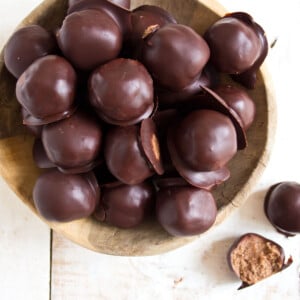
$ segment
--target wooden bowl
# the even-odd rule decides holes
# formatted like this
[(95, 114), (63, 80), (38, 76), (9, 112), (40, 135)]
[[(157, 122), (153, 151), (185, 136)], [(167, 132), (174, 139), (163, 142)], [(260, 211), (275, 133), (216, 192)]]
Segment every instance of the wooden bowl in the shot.
[[(231, 211), (238, 207), (248, 198), (249, 194), (265, 168), (271, 148), (276, 122), (275, 106), (269, 76), (263, 67), (258, 77), (258, 81), (255, 90), (249, 92), (253, 97), (256, 103), (257, 113), (255, 121), (247, 133), (249, 145), (245, 150), (239, 152), (230, 163), (231, 177), (227, 182), (219, 186), (214, 192), (218, 207), (217, 225), (228, 216)], [(15, 98), (15, 80), (7, 71), (4, 66), (2, 52), (0, 61), (0, 172), (11, 188), (27, 206), (31, 209), (33, 213), (37, 214), (32, 198), (32, 192), (35, 181), (40, 172), (33, 163), (31, 151), (34, 139), (24, 129), (20, 116), (20, 107)], [(123, 230), (97, 222), (91, 218), (87, 218), (72, 222), (59, 224), (45, 221), (52, 228), (74, 242), (92, 250), (108, 254), (133, 256), (140, 255), (153, 255), (174, 249), (196, 239), (198, 236), (183, 238), (178, 238), (170, 236), (160, 227), (156, 221), (148, 221), (135, 229)], [(210, 0), (199, 1), (193, 0), (132, 0), (132, 8), (144, 4), (151, 4), (160, 6), (170, 11), (177, 19), (181, 23), (189, 25), (202, 34), (208, 26), (220, 16), (224, 15), (225, 11), (216, 1)], [(22, 22), (20, 26), (31, 24), (39, 24), (51, 30), (58, 28), (63, 18), (66, 8), (67, 0), (46, 0), (38, 7)]]

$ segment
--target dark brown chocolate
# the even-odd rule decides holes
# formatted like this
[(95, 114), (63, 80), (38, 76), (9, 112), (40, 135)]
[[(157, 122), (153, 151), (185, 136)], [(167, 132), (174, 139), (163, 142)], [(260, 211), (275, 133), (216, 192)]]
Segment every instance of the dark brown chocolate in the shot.
[(217, 209), (215, 200), (212, 194), (208, 191), (191, 187), (171, 187), (167, 188), (163, 188), (157, 192), (156, 209), (157, 219), (164, 229), (170, 234), (174, 236), (184, 236), (201, 234), (209, 229), (215, 221), (217, 213)]
[(122, 43), (122, 33), (117, 23), (105, 11), (99, 10), (90, 10), (78, 11), (67, 16), (64, 20), (61, 28), (57, 33), (57, 38), (58, 44), (65, 57), (69, 59), (75, 67), (84, 70), (91, 70), (117, 57), (121, 51)]
[(113, 186), (103, 188), (101, 192), (101, 199), (95, 211), (94, 215), (97, 220), (106, 222), (112, 225), (122, 228), (130, 228), (135, 227), (140, 224), (151, 211), (154, 206), (155, 201), (154, 194), (154, 190), (152, 185), (146, 182), (135, 185), (127, 185), (120, 183)]
[(300, 184), (296, 182), (283, 182), (275, 184), (271, 187), (266, 195), (265, 200), (264, 206), (266, 215), (269, 220), (276, 229), (281, 233), (288, 236), (292, 236), (300, 233)]
[(11, 36), (6, 45), (4, 49), (4, 61), (6, 66), (10, 73), (14, 75), (18, 79), (24, 71), (37, 59), (47, 55), (55, 52), (57, 48), (55, 38), (47, 31), (42, 27), (38, 25), (30, 25), (17, 30), (12, 36)]
[[(38, 138), (42, 137), (41, 136), (43, 126), (36, 126), (24, 125), (28, 130), (31, 134)], [(31, 118), (30, 114), (28, 112), (24, 107), (21, 107), (21, 114), (22, 120), (25, 120)], [(25, 122), (26, 124), (26, 121)]]
[(29, 66), (17, 81), (16, 88), (16, 95), (19, 102), (28, 112), (30, 117), (23, 120), (24, 124), (29, 125), (40, 125), (60, 120), (69, 116), (73, 113), (76, 107), (74, 103), (76, 82), (76, 75), (74, 70), (67, 60), (61, 57), (53, 55), (49, 55), (39, 59)]
[[(219, 71), (229, 74), (240, 74), (250, 69), (260, 57), (262, 50), (262, 46), (260, 38), (249, 21), (238, 17), (234, 14), (229, 14), (220, 19), (210, 26), (204, 36), (211, 50), (211, 61)], [(248, 15), (252, 19), (252, 18)]]
[(64, 174), (55, 169), (52, 169), (40, 175), (35, 184), (33, 192), (33, 198), (35, 206), (41, 216), (50, 221), (67, 222), (90, 216), (93, 212), (99, 200), (100, 194), (100, 190), (95, 177), (92, 172), (78, 175)]
[(227, 256), (227, 260), (230, 268), (236, 275), (236, 276), (242, 280), (242, 284), (239, 289), (241, 289), (254, 284), (281, 271), (292, 263), (292, 259), (291, 256), (285, 264), (285, 256), (283, 248), (275, 242), (255, 233), (248, 233), (243, 235), (235, 241), (230, 248)]
[[(130, 4), (131, 0), (107, 0), (122, 7), (128, 9), (130, 8)], [(86, 1), (84, 0), (68, 0), (68, 6), (70, 7), (82, 1)]]
[(223, 85), (218, 87), (213, 91), (217, 94), (237, 113), (241, 120), (243, 124), (244, 130), (247, 130), (251, 125), (253, 123), (256, 111), (255, 103), (248, 93), (243, 89), (230, 85)]
[(41, 139), (35, 139), (35, 141), (33, 145), (32, 153), (33, 155), (33, 159), (35, 163), (38, 167), (43, 169), (46, 168), (52, 168), (56, 167), (49, 159), (46, 153), (43, 145)]
[(176, 24), (167, 24), (146, 36), (142, 51), (142, 61), (152, 75), (160, 85), (174, 91), (178, 91), (184, 88), (193, 82), (201, 74), (202, 70), (209, 59), (210, 51), (204, 39), (191, 28), (184, 25)]
[(153, 82), (150, 75), (142, 64), (135, 60), (119, 58), (111, 61), (95, 70), (92, 74), (89, 81), (89, 92), (91, 105), (94, 107), (97, 113), (105, 122), (117, 125), (121, 125), (125, 126), (137, 123), (151, 115), (154, 109), (153, 92)]
[(139, 127), (135, 125), (124, 127), (116, 127), (109, 130), (106, 136), (104, 148), (104, 154), (107, 166), (110, 171), (117, 179), (126, 184), (137, 184), (142, 182), (154, 173), (152, 169), (145, 158), (143, 151), (141, 151), (141, 146), (139, 142)]
[(69, 173), (80, 173), (89, 171), (97, 164), (97, 160), (100, 153), (102, 142), (102, 132), (101, 125), (97, 119), (94, 116), (82, 111), (78, 111), (70, 117), (66, 119), (53, 123), (44, 126), (42, 133), (42, 140), (48, 157), (62, 172)]

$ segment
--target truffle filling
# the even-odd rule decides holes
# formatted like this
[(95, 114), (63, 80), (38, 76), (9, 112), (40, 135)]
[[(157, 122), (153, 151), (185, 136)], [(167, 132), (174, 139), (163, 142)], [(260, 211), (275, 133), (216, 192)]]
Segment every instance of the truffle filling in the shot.
[(267, 241), (259, 237), (253, 235), (250, 237), (245, 237), (237, 246), (234, 250), (231, 255), (231, 260), (233, 269), (236, 274), (238, 274), (242, 281), (250, 285), (255, 283), (281, 270), (283, 266), (282, 252), (280, 248), (275, 244), (269, 241)]

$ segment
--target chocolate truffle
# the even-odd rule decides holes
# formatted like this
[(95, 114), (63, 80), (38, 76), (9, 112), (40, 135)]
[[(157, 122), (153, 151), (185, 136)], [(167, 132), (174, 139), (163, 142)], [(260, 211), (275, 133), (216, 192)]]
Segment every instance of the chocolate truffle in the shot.
[(242, 280), (242, 284), (239, 289), (252, 285), (284, 269), (292, 263), (292, 258), (290, 257), (286, 264), (284, 263), (285, 257), (284, 251), (282, 247), (276, 243), (260, 235), (253, 233), (248, 233), (243, 235), (235, 241), (230, 248), (227, 257), (229, 266), (234, 273)]
[(211, 55), (211, 61), (219, 71), (229, 74), (239, 74), (246, 71), (253, 66), (261, 54), (262, 48), (261, 42), (259, 37), (253, 28), (252, 25), (240, 18), (236, 18), (234, 14), (229, 14), (212, 24), (205, 34), (204, 37), (210, 47)]
[(266, 196), (265, 201), (265, 212), (267, 217), (274, 227), (281, 233), (288, 236), (292, 236), (300, 233), (300, 184), (293, 182), (282, 182), (272, 186), (269, 190)]
[(42, 139), (45, 150), (49, 158), (62, 172), (71, 173), (80, 173), (89, 171), (95, 166), (101, 149), (102, 137), (102, 130), (99, 121), (92, 115), (82, 111), (78, 111), (70, 117), (66, 119), (53, 123), (44, 126), (42, 133)]
[(161, 28), (158, 26), (157, 30), (146, 36), (142, 50), (142, 61), (155, 79), (157, 83), (164, 87), (174, 91), (179, 91), (193, 82), (199, 76), (203, 69), (209, 58), (210, 52), (209, 48), (204, 39), (191, 28), (187, 26), (178, 24), (168, 24)]
[[(132, 1), (128, 0), (107, 0), (113, 3), (128, 9), (130, 8), (130, 2)], [(69, 7), (76, 4), (81, 1), (83, 0), (69, 0), (68, 3), (68, 5)]]
[(74, 101), (76, 81), (76, 74), (73, 68), (68, 61), (61, 57), (53, 55), (49, 55), (35, 61), (21, 76), (18, 80), (16, 86), (16, 95), (19, 102), (28, 112), (32, 117), (29, 119), (24, 119), (24, 124), (29, 125), (40, 125), (56, 121), (67, 117), (73, 113), (75, 109)]
[[(218, 112), (210, 110), (197, 110), (190, 113), (179, 123), (177, 128), (169, 133), (168, 140), (172, 140), (173, 143), (179, 156), (186, 166), (195, 171), (211, 171), (219, 169), (225, 166), (230, 159), (234, 156), (237, 150), (237, 141), (235, 129), (230, 119), (226, 116)], [(174, 147), (168, 142), (169, 149)], [(172, 153), (170, 153), (172, 159), (174, 164)]]
[(97, 113), (105, 122), (117, 125), (131, 125), (139, 122), (143, 119), (148, 118), (152, 113), (154, 108), (153, 95), (153, 83), (151, 77), (143, 65), (135, 60), (119, 58), (111, 61), (95, 70), (92, 74), (89, 81), (89, 91), (91, 104), (95, 109)]
[(39, 139), (35, 139), (35, 141), (33, 145), (32, 153), (33, 155), (33, 159), (35, 163), (38, 167), (43, 169), (46, 168), (52, 168), (56, 167), (49, 159), (46, 153), (43, 145), (41, 139), (37, 138)]
[(55, 52), (56, 48), (56, 42), (53, 36), (47, 31), (42, 27), (38, 25), (29, 25), (18, 30), (11, 36), (6, 45), (4, 49), (4, 61), (7, 68), (11, 74), (17, 78), (37, 59), (47, 55)]
[(165, 230), (172, 235), (177, 236), (184, 236), (201, 234), (210, 228), (215, 221), (217, 213), (217, 209), (215, 200), (212, 194), (208, 191), (191, 187), (170, 187), (162, 189), (157, 193), (156, 206), (157, 219)]
[[(155, 133), (153, 132), (149, 135), (142, 130), (142, 132), (137, 124), (125, 127), (116, 127), (109, 130), (106, 136), (104, 150), (104, 154), (107, 166), (110, 171), (117, 179), (126, 184), (137, 184), (142, 182), (146, 179), (154, 174), (154, 170), (162, 173), (162, 169), (160, 161), (160, 154), (159, 145), (152, 143), (150, 138), (148, 145), (153, 145), (153, 155), (150, 154), (151, 150), (148, 147), (146, 155), (144, 148), (146, 144), (141, 142), (141, 139), (147, 139)], [(151, 160), (149, 159), (149, 155), (151, 156)], [(158, 160), (155, 162), (152, 160)], [(154, 137), (156, 144), (156, 136), (155, 139)]]
[[(41, 136), (43, 126), (36, 126), (32, 125), (32, 126), (23, 124), (28, 130), (31, 134), (38, 138), (42, 137)], [(23, 122), (27, 123), (26, 122), (27, 119), (31, 119), (31, 115), (28, 112), (24, 107), (21, 107), (21, 115)]]
[(94, 213), (95, 218), (100, 221), (104, 221), (112, 225), (122, 228), (131, 228), (140, 224), (151, 211), (154, 206), (154, 190), (152, 185), (146, 182), (135, 185), (127, 185), (120, 183), (114, 186), (106, 187), (102, 188), (100, 201)]
[(243, 124), (244, 129), (246, 130), (250, 127), (253, 122), (255, 115), (256, 109), (255, 104), (253, 100), (246, 91), (240, 88), (234, 86), (228, 85), (223, 85), (225, 86), (220, 86), (213, 90), (219, 95), (219, 96), (223, 98), (226, 103), (237, 113), (241, 120)]
[(64, 174), (55, 169), (53, 169), (40, 175), (35, 184), (33, 192), (33, 198), (35, 206), (41, 216), (50, 221), (67, 222), (90, 216), (93, 212), (99, 200), (100, 190), (95, 177), (93, 173), (91, 172), (80, 175), (76, 175)]
[(70, 60), (75, 67), (84, 70), (91, 70), (104, 63), (117, 57), (120, 52), (122, 44), (122, 34), (118, 25), (108, 14), (100, 10), (82, 10), (84, 11), (75, 12), (67, 16), (64, 20), (61, 28), (57, 33), (57, 38), (58, 44), (65, 57)]

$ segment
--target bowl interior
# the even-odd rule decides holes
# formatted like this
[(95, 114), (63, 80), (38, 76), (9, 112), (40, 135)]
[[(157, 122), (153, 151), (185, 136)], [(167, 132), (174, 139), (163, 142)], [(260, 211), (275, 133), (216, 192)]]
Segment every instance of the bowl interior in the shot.
[[(249, 145), (245, 150), (239, 152), (230, 163), (231, 178), (225, 183), (221, 185), (213, 192), (218, 204), (218, 214), (216, 224), (220, 223), (232, 210), (246, 200), (253, 186), (257, 181), (265, 166), (271, 145), (275, 122), (274, 103), (268, 76), (264, 70), (259, 73), (258, 80), (255, 90), (249, 91), (255, 101), (257, 111), (255, 121), (247, 133)], [(34, 137), (28, 135), (22, 124), (20, 116), (20, 107), (15, 98), (15, 80), (4, 67), (2, 52), (0, 60), (0, 173), (23, 202), (36, 214), (32, 199), (32, 190), (36, 179), (40, 172), (33, 163), (31, 152)], [(150, 255), (164, 252), (176, 248), (198, 237), (179, 238), (171, 237), (154, 221), (150, 220), (145, 222), (137, 228), (129, 230), (118, 229), (95, 221), (92, 217), (68, 223), (60, 224), (46, 222), (54, 229), (73, 241), (83, 246), (99, 252), (116, 255)], [(215, 1), (177, 0), (150, 0), (146, 1), (132, 0), (132, 8), (145, 4), (158, 5), (170, 11), (180, 23), (189, 25), (201, 34), (221, 15), (226, 12)], [(60, 25), (67, 7), (67, 0), (46, 0), (25, 19), (20, 26), (31, 24), (39, 24), (54, 32)]]

